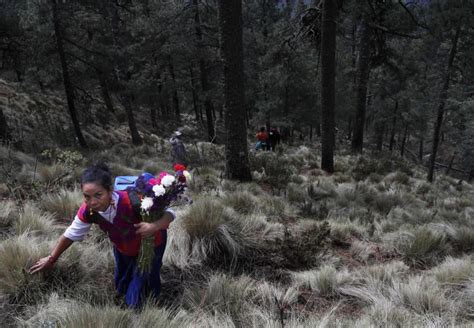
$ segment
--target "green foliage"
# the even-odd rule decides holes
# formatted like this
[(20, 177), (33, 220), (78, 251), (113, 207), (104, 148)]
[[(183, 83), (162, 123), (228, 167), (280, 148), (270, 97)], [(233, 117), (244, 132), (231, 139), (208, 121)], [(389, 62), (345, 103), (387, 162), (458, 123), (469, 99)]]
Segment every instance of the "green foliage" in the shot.
[(384, 176), (391, 172), (398, 170), (406, 175), (411, 176), (413, 173), (409, 166), (407, 162), (398, 158), (389, 155), (386, 155), (376, 158), (368, 156), (359, 156), (353, 166), (351, 170), (351, 174), (353, 178), (359, 181), (365, 179), (372, 174), (378, 174)]
[(251, 171), (262, 173), (259, 181), (269, 183), (274, 188), (281, 189), (287, 185), (292, 175), (296, 172), (296, 168), (291, 164), (292, 160), (286, 155), (281, 156), (271, 152), (258, 152), (249, 155)]
[(416, 230), (412, 235), (408, 243), (400, 245), (403, 256), (410, 264), (418, 266), (425, 266), (434, 263), (449, 252), (449, 246), (446, 241), (446, 237), (442, 234), (433, 231), (426, 227), (423, 227)]

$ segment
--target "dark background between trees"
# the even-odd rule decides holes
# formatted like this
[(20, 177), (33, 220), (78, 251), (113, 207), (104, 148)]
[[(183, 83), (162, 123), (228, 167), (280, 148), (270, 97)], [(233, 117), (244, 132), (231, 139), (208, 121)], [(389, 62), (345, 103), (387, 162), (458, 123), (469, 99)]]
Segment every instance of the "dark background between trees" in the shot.
[[(158, 1), (106, 0), (102, 1), (2, 0), (0, 4), (0, 78), (16, 85), (24, 92), (61, 93), (70, 124), (64, 128), (70, 146), (93, 147), (82, 132), (95, 124), (104, 126), (115, 123), (128, 124), (131, 143), (141, 145), (144, 130), (159, 134), (163, 124), (179, 127), (185, 115), (192, 116), (199, 125), (205, 140), (226, 145), (227, 175), (240, 180), (249, 180), (247, 132), (250, 137), (258, 126), (279, 126), (284, 138), (302, 136), (315, 143), (322, 143), (322, 168), (332, 172), (334, 150), (347, 146), (357, 153), (364, 149), (393, 152), (428, 165), (427, 179), (431, 181), (435, 167), (455, 171), (464, 178), (472, 177), (472, 164), (474, 160), (474, 33), (474, 0), (354, 1), (257, 0), (253, 1)], [(9, 109), (3, 105), (0, 109), (0, 137), (5, 140), (21, 140), (14, 123), (9, 120)], [(29, 148), (24, 139), (20, 147)]]

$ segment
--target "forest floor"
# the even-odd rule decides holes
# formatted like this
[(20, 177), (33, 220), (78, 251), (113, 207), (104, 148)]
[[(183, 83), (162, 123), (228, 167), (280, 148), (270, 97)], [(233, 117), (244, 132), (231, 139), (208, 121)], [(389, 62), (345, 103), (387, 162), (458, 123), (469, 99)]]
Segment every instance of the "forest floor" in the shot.
[[(110, 241), (95, 227), (83, 242), (74, 244), (61, 258), (53, 270), (45, 274), (31, 275), (26, 271), (37, 258), (48, 254), (73, 217), (83, 199), (77, 183), (81, 171), (91, 162), (103, 161), (109, 164), (114, 176), (172, 171), (167, 137), (175, 127), (166, 126), (161, 137), (144, 133), (144, 146), (132, 147), (123, 124), (115, 117), (84, 132), (94, 149), (83, 153), (67, 142), (69, 138), (65, 116), (52, 112), (63, 105), (60, 98), (18, 93), (0, 80), (0, 104), (8, 103), (7, 114), (22, 143), (0, 146), (0, 318), (1, 326), (44, 327), (420, 327), (473, 326), (474, 319), (474, 189), (472, 184), (438, 173), (434, 183), (427, 183), (425, 169), (391, 154), (350, 155), (341, 144), (335, 158), (335, 173), (330, 175), (321, 170), (318, 142), (280, 146), (277, 152), (249, 152), (253, 182), (240, 183), (222, 178), (225, 164), (223, 146), (200, 142), (199, 127), (187, 120), (182, 122), (193, 180), (188, 191), (194, 204), (176, 208), (178, 218), (171, 224), (162, 272), (162, 292), (158, 304), (150, 303), (139, 311), (128, 310), (114, 293), (113, 276), (114, 261)], [(46, 150), (38, 153), (40, 143)], [(147, 119), (138, 117), (139, 124)]]

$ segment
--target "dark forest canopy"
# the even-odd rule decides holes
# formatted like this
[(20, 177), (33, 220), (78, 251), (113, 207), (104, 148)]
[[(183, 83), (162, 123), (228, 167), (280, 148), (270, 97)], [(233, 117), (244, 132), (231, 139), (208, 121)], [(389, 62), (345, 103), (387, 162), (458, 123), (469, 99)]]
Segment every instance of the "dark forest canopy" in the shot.
[[(127, 125), (132, 143), (141, 144), (143, 132), (157, 132), (164, 122), (178, 127), (183, 115), (188, 115), (201, 125), (203, 140), (225, 144), (224, 66), (222, 56), (218, 1), (134, 1), (130, 0), (114, 1), (13, 1), (1, 0), (0, 5), (0, 78), (15, 84), (24, 92), (62, 93), (69, 122), (59, 128), (72, 138), (67, 142), (87, 148), (96, 146), (81, 133), (94, 124), (122, 123)], [(336, 7), (335, 93), (334, 113), (337, 148), (349, 143), (355, 153), (365, 149), (398, 151), (416, 161), (434, 164), (436, 159), (466, 172), (471, 171), (474, 158), (474, 123), (473, 98), (474, 47), (473, 20), (474, 0), (440, 1), (344, 1), (334, 1)], [(255, 0), (242, 2), (242, 19), (245, 117), (250, 133), (259, 126), (279, 126), (283, 133), (302, 135), (307, 137), (320, 136), (321, 112), (321, 73), (328, 67), (321, 67), (322, 49), (321, 38), (323, 1), (288, 0), (284, 1)], [(20, 129), (12, 118), (8, 106), (2, 106), (0, 118), (0, 136), (4, 139), (20, 138)]]

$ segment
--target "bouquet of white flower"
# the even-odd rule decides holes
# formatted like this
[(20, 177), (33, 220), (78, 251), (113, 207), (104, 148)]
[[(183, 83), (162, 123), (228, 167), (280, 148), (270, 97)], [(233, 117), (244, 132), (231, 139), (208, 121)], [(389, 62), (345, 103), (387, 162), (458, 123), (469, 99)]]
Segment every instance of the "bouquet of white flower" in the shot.
[[(171, 206), (175, 202), (182, 197), (187, 188), (187, 183), (191, 178), (190, 174), (183, 165), (175, 165), (176, 175), (171, 175), (165, 172), (160, 173), (158, 177), (149, 179), (144, 176), (140, 176), (136, 181), (136, 185), (133, 189), (141, 196), (141, 217), (144, 222), (153, 222), (159, 219), (163, 216), (165, 209)], [(154, 254), (154, 238), (151, 237), (142, 239), (141, 247), (138, 260), (138, 267), (141, 273), (150, 272)]]

